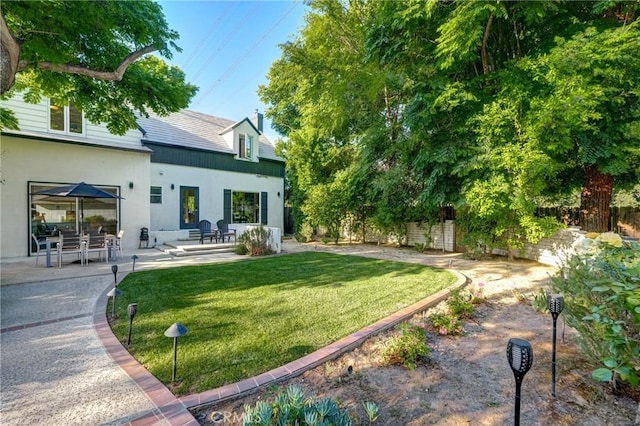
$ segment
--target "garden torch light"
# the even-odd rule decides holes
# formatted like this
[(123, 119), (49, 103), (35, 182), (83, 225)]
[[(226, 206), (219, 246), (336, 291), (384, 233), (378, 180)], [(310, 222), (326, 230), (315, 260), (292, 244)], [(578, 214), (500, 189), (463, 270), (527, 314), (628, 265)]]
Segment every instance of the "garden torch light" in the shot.
[(116, 297), (121, 295), (122, 293), (123, 292), (116, 287), (115, 286), (112, 290), (107, 293), (107, 296), (112, 298), (112, 318), (115, 318), (115, 307)]
[(128, 333), (127, 346), (131, 345), (130, 344), (131, 339), (132, 325), (133, 319), (137, 312), (137, 303), (132, 303), (134, 304), (129, 304), (127, 310), (129, 318), (129, 329)]
[(564, 301), (562, 296), (557, 294), (553, 294), (548, 297), (548, 308), (552, 316), (553, 320), (552, 350), (552, 363), (551, 367), (552, 377), (552, 396), (556, 397), (555, 386), (556, 360), (556, 343), (557, 323), (557, 319), (559, 315), (562, 311), (564, 306)]
[(117, 278), (118, 266), (116, 265), (112, 265), (111, 269), (113, 274), (114, 274), (114, 280), (116, 287), (117, 285)]
[(176, 378), (177, 362), (177, 349), (178, 337), (182, 336), (186, 334), (188, 330), (185, 326), (177, 322), (172, 325), (164, 332), (165, 336), (169, 337), (173, 337), (174, 341), (174, 345), (173, 346), (174, 350), (173, 357), (173, 361), (172, 382), (175, 382)]
[(136, 261), (138, 258), (138, 256), (134, 254), (131, 258), (133, 262), (133, 264), (132, 271), (135, 272), (135, 265)]
[(508, 343), (507, 348), (507, 358), (514, 375), (516, 383), (514, 425), (519, 426), (520, 422), (521, 386), (523, 378), (533, 364), (533, 353), (531, 345), (528, 341), (516, 338), (511, 338)]

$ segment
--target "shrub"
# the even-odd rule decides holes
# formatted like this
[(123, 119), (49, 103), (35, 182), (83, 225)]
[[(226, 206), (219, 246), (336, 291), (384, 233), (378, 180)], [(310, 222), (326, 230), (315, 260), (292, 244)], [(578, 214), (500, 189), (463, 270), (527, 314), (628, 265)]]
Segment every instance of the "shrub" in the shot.
[(474, 304), (480, 304), (486, 301), (486, 297), (484, 293), (484, 289), (485, 285), (484, 282), (479, 282), (476, 287), (472, 290), (471, 297), (471, 302)]
[[(272, 402), (258, 401), (254, 407), (245, 404), (242, 422), (242, 426), (260, 425), (264, 426), (279, 425), (322, 425), (349, 426), (353, 424), (348, 414), (342, 410), (333, 399), (327, 398), (317, 401), (310, 395), (306, 394), (300, 385), (290, 385), (285, 389), (277, 394)], [(375, 404), (367, 403), (370, 408), (372, 411)]]
[(485, 283), (479, 283), (478, 288), (471, 291), (463, 291), (459, 289), (451, 291), (446, 302), (447, 308), (446, 312), (440, 312), (432, 314), (428, 317), (428, 322), (432, 331), (441, 335), (458, 335), (462, 334), (463, 330), (462, 320), (472, 318), (475, 312), (475, 305), (484, 302), (485, 298), (483, 290)]
[(304, 243), (313, 241), (315, 233), (315, 229), (310, 223), (305, 221), (302, 225), (300, 229), (296, 234), (295, 237), (297, 241)]
[(456, 317), (460, 319), (468, 319), (473, 317), (474, 312), (473, 295), (467, 292), (464, 292), (458, 289), (458, 290), (451, 291), (446, 303), (448, 307), (451, 314)]
[(441, 335), (460, 335), (463, 330), (462, 323), (458, 317), (449, 313), (442, 312), (440, 313), (436, 313), (429, 316), (428, 320), (431, 327), (434, 332)]
[(544, 314), (548, 312), (548, 301), (549, 295), (545, 289), (540, 288), (537, 294), (533, 295), (532, 307), (537, 311)]
[(580, 249), (568, 261), (561, 272), (553, 278), (552, 284), (554, 291), (563, 295), (565, 302), (564, 314), (567, 322), (578, 331), (580, 345), (591, 360), (603, 366), (593, 372), (592, 377), (597, 380), (609, 382), (615, 387), (619, 379), (637, 389), (640, 373), (640, 245), (636, 243), (623, 243), (620, 237), (611, 233), (599, 235), (595, 240), (585, 239)]
[(426, 343), (426, 332), (424, 328), (406, 323), (399, 324), (399, 334), (388, 341), (382, 352), (382, 358), (384, 363), (388, 365), (402, 365), (411, 370), (415, 369), (419, 360), (429, 355), (430, 351)]
[(238, 237), (238, 241), (239, 245), (244, 245), (247, 253), (251, 256), (261, 256), (274, 253), (273, 252), (268, 244), (272, 234), (271, 230), (267, 229), (261, 225), (260, 226), (248, 229)]
[[(235, 254), (240, 255), (246, 255), (250, 252), (249, 251), (245, 243), (239, 241), (233, 246), (233, 250)], [(241, 234), (240, 239), (242, 236)]]

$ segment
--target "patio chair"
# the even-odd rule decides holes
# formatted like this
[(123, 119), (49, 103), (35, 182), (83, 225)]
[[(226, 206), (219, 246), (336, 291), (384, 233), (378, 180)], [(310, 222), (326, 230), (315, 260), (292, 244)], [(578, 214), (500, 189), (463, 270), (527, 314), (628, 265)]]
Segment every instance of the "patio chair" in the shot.
[(122, 239), (124, 234), (124, 230), (121, 229), (118, 233), (114, 242), (115, 243), (114, 252), (112, 255), (115, 259), (116, 258), (123, 255), (122, 246)]
[(223, 220), (218, 220), (216, 224), (218, 229), (219, 238), (224, 242), (225, 237), (228, 237), (228, 241), (230, 241), (230, 237), (233, 236), (234, 238), (234, 242), (236, 242), (236, 229), (230, 229), (228, 223)]
[(85, 251), (84, 255), (85, 259), (85, 263), (89, 262), (90, 254), (93, 253), (98, 253), (98, 257), (99, 261), (103, 256), (106, 263), (108, 259), (108, 248), (106, 242), (105, 236), (101, 234), (91, 233), (82, 238), (86, 238), (84, 247)]
[(84, 248), (85, 242), (83, 241), (81, 236), (69, 234), (65, 235), (61, 232), (59, 236), (61, 241), (58, 244), (58, 248), (57, 252), (58, 256), (58, 267), (61, 268), (62, 266), (62, 256), (65, 254), (76, 254), (81, 264), (84, 265), (85, 263), (85, 250)]
[(38, 265), (38, 261), (39, 257), (46, 249), (46, 241), (44, 240), (38, 240), (38, 238), (32, 232), (31, 236), (33, 241), (32, 247), (35, 247), (36, 259), (36, 266)]
[(201, 220), (198, 224), (198, 228), (200, 232), (200, 241), (199, 239), (200, 244), (203, 244), (204, 238), (209, 237), (210, 239), (210, 243), (212, 242), (214, 237), (218, 242), (218, 235), (216, 231), (211, 229), (211, 222), (207, 220)]

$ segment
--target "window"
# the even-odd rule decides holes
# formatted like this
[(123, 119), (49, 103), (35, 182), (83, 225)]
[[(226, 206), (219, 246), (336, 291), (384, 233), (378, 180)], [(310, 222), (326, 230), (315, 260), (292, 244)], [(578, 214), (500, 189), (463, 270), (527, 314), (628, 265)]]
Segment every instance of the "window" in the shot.
[(252, 159), (253, 141), (253, 136), (248, 134), (239, 134), (239, 158)]
[(49, 129), (52, 130), (66, 133), (79, 134), (84, 134), (83, 118), (82, 111), (78, 109), (72, 104), (68, 106), (61, 106), (50, 103)]
[[(103, 233), (116, 234), (120, 228), (118, 221), (119, 213), (119, 198), (102, 198), (98, 199), (88, 198), (79, 199), (74, 197), (33, 195), (30, 199), (31, 203), (31, 213), (30, 218), (31, 232), (40, 237), (57, 235), (57, 230), (65, 233), (94, 232), (99, 230)], [(30, 183), (29, 193), (52, 189), (65, 184), (56, 185), (47, 183), (36, 183)], [(118, 187), (104, 186), (99, 186), (99, 188), (115, 196), (119, 195)]]
[(151, 186), (150, 189), (150, 203), (155, 204), (161, 204), (162, 202), (162, 187), (160, 186)]
[(241, 192), (233, 192), (232, 201), (232, 213), (233, 223), (260, 223), (260, 202), (259, 193)]

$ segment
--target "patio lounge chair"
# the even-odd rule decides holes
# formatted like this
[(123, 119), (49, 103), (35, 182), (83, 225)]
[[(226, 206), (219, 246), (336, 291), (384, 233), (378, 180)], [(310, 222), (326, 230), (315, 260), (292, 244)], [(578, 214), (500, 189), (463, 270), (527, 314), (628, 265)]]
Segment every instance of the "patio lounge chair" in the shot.
[(223, 220), (218, 220), (216, 224), (218, 229), (219, 238), (224, 242), (225, 237), (228, 237), (228, 241), (230, 241), (230, 237), (233, 236), (234, 238), (234, 242), (236, 242), (236, 230), (234, 229), (230, 229), (228, 223), (227, 223)]
[(201, 220), (198, 224), (198, 228), (200, 232), (200, 241), (199, 239), (200, 244), (203, 244), (204, 238), (209, 237), (211, 243), (214, 237), (218, 242), (218, 236), (217, 231), (211, 229), (211, 222), (207, 220)]

